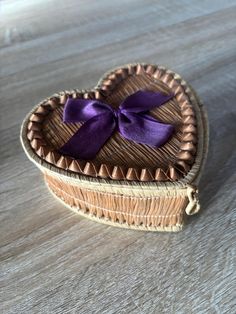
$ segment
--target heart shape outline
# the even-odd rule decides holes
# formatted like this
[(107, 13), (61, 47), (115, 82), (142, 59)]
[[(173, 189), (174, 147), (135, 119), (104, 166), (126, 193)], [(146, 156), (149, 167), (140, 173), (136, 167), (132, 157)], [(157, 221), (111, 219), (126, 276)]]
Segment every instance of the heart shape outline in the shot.
[[(117, 68), (104, 74), (94, 89), (90, 90), (77, 90), (65, 91), (54, 95), (41, 102), (31, 113), (28, 118), (27, 129), (27, 135), (31, 148), (42, 161), (50, 164), (66, 171), (94, 177), (107, 178), (114, 180), (143, 181), (176, 181), (183, 177), (187, 174), (195, 160), (194, 153), (196, 150), (197, 137), (196, 120), (195, 113), (191, 104), (191, 99), (196, 101), (193, 91), (179, 75), (160, 66), (145, 64), (132, 64)], [(86, 99), (91, 97), (97, 99), (101, 96), (105, 96), (109, 94), (117, 83), (129, 75), (138, 74), (143, 71), (147, 73), (156, 79), (160, 79), (175, 92), (177, 100), (181, 105), (181, 109), (184, 119), (185, 130), (177, 161), (175, 165), (169, 165), (168, 171), (164, 171), (158, 167), (155, 172), (145, 168), (141, 169), (131, 168), (127, 169), (121, 166), (111, 166), (107, 164), (102, 164), (98, 166), (92, 162), (85, 162), (60, 155), (57, 151), (51, 149), (45, 141), (42, 135), (42, 123), (46, 115), (60, 104), (65, 104), (67, 97), (81, 97)]]

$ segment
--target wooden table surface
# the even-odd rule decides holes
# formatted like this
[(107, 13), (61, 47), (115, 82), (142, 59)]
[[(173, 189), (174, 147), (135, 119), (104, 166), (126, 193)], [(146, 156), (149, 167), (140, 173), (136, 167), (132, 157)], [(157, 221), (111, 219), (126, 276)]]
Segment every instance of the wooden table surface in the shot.
[[(1, 313), (159, 313), (197, 314), (206, 313), (236, 313), (236, 230), (235, 226), (236, 136), (236, 1), (226, 0), (182, 0), (178, 1), (124, 0), (115, 1), (67, 0), (2, 0), (0, 4), (0, 33), (1, 139), (0, 144), (1, 178)], [(208, 161), (200, 185), (202, 212), (196, 216), (191, 217), (184, 231), (177, 233), (156, 233), (126, 230), (103, 225), (80, 217), (66, 209), (51, 196), (45, 186), (39, 170), (26, 158), (19, 141), (19, 130), (21, 122), (30, 109), (43, 98), (63, 89), (93, 87), (103, 73), (111, 68), (125, 63), (138, 61), (162, 64), (181, 74), (198, 92), (208, 111), (211, 135)]]

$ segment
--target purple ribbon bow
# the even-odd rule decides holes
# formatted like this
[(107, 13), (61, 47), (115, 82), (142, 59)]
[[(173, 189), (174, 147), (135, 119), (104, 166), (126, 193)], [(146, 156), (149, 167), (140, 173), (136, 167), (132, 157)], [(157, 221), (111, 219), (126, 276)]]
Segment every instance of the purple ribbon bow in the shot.
[(63, 114), (63, 122), (70, 123), (76, 123), (81, 121), (85, 122), (75, 134), (60, 149), (61, 153), (75, 158), (84, 159), (93, 159), (98, 152), (116, 129), (124, 138), (140, 143), (149, 145), (155, 147), (159, 147), (165, 143), (173, 133), (174, 129), (172, 125), (166, 124), (159, 122), (145, 112), (162, 105), (175, 95), (165, 95), (159, 92), (143, 91), (140, 90), (126, 98), (120, 105), (118, 109), (111, 108), (110, 106), (97, 100), (85, 99), (75, 99), (69, 98), (66, 103)]

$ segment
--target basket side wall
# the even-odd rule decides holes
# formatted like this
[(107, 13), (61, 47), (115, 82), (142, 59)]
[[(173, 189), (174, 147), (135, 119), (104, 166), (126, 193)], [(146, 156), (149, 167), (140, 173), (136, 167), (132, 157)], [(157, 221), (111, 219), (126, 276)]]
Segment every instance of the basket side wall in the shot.
[(166, 194), (148, 197), (144, 195), (139, 197), (131, 195), (124, 195), (121, 193), (111, 193), (93, 190), (70, 184), (61, 178), (56, 178), (45, 174), (45, 180), (50, 190), (60, 199), (76, 212), (86, 214), (101, 219), (108, 220), (113, 223), (123, 224), (127, 224), (130, 226), (136, 226), (164, 228), (178, 226), (182, 226), (186, 218), (185, 209), (189, 202), (188, 197), (182, 193), (179, 195), (168, 195)]

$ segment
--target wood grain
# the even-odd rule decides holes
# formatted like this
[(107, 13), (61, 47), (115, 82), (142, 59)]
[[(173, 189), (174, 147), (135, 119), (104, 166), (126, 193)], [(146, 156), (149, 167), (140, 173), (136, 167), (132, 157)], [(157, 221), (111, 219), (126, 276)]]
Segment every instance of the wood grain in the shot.
[[(236, 49), (236, 1), (186, 0), (157, 1), (125, 0), (113, 1), (37, 0), (31, 1), (3, 0), (0, 4), (0, 65), (1, 113), (0, 127), (1, 137), (1, 304), (1, 313), (179, 313), (236, 313), (235, 209), (236, 163), (236, 111), (235, 107), (236, 61), (235, 53)], [(69, 211), (51, 197), (43, 183), (40, 173), (26, 158), (19, 143), (19, 127), (25, 115), (37, 102), (57, 91), (73, 88), (88, 88), (96, 83), (101, 74), (113, 67), (126, 63), (139, 61), (162, 64), (179, 73), (197, 90), (208, 110), (211, 132), (209, 157), (200, 186), (202, 211), (199, 215), (191, 218), (185, 230), (177, 234), (130, 231), (103, 225), (81, 218)]]

